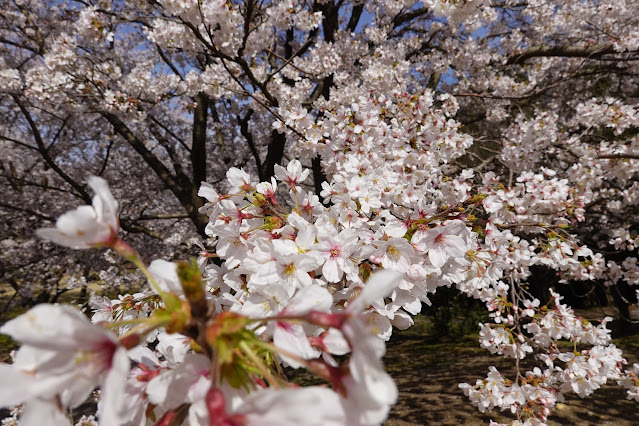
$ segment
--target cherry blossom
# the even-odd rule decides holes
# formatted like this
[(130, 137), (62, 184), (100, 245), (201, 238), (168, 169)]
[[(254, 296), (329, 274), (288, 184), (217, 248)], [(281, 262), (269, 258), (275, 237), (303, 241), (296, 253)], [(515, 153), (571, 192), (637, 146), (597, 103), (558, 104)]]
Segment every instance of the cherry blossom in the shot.
[[(23, 345), (16, 354), (13, 365), (1, 364), (3, 375), (7, 380), (3, 380), (1, 404), (6, 406), (24, 402), (29, 413), (23, 420), (29, 424), (47, 423), (49, 414), (55, 419), (60, 419), (59, 406), (66, 408), (79, 406), (99, 383), (103, 385), (102, 398), (104, 406), (102, 421), (118, 423), (118, 412), (115, 405), (129, 368), (129, 361), (125, 350), (111, 333), (89, 322), (83, 314), (71, 307), (43, 304), (33, 308), (28, 312), (8, 322), (0, 328), (1, 332), (11, 336)], [(32, 403), (39, 408), (29, 408)], [(50, 327), (52, 323), (58, 324), (55, 328)]]
[(293, 161), (289, 162), (286, 169), (278, 165), (275, 166), (275, 177), (281, 181), (287, 183), (293, 191), (299, 191), (301, 188), (297, 185), (305, 181), (308, 176), (310, 171), (307, 169), (303, 169), (301, 164), (298, 159)]
[(118, 203), (113, 197), (107, 183), (104, 179), (91, 175), (87, 180), (88, 185), (96, 192), (92, 206), (81, 206), (76, 209), (61, 216), (56, 222), (56, 228), (41, 228), (36, 231), (37, 235), (44, 239), (50, 240), (58, 244), (73, 248), (86, 248), (111, 245), (116, 241), (119, 228), (119, 221), (117, 213)]
[(465, 226), (460, 221), (452, 221), (436, 228), (427, 230), (425, 232), (419, 231), (412, 238), (411, 242), (419, 251), (426, 252), (432, 265), (436, 267), (442, 267), (447, 261), (449, 257), (455, 258), (459, 258), (464, 256), (468, 248), (468, 246), (464, 239), (459, 234), (466, 230)]
[[(622, 352), (611, 343), (610, 318), (582, 318), (561, 300), (562, 287), (578, 283), (634, 303), (639, 279), (636, 206), (639, 201), (637, 82), (637, 2), (504, 1), (344, 2), (230, 2), (189, 0), (89, 5), (25, 1), (7, 4), (3, 11), (0, 68), (0, 168), (3, 266), (9, 264), (7, 279), (25, 305), (45, 296), (87, 285), (96, 271), (110, 294), (119, 284), (135, 284), (135, 293), (91, 298), (93, 325), (62, 307), (33, 308), (32, 317), (48, 309), (71, 326), (24, 342), (13, 366), (1, 366), (16, 383), (15, 394), (5, 389), (3, 405), (24, 402), (23, 423), (65, 423), (64, 412), (97, 386), (102, 388), (98, 416), (101, 423), (175, 422), (183, 418), (191, 424), (307, 424), (310, 412), (322, 424), (381, 424), (397, 397), (397, 389), (381, 364), (386, 342), (397, 329), (405, 329), (443, 285), (487, 308), (487, 318), (479, 327), (479, 346), (516, 364), (512, 377), (491, 366), (485, 379), (461, 387), (478, 410), (502, 410), (513, 415), (514, 424), (543, 424), (564, 394), (590, 395), (605, 383), (617, 381), (636, 400), (637, 366), (626, 367)], [(107, 247), (114, 251), (70, 253), (32, 239), (32, 230), (60, 215), (60, 208), (92, 199), (79, 179), (91, 170), (88, 185), (95, 193), (92, 203), (62, 215), (54, 227), (35, 231), (40, 237), (71, 248)], [(306, 369), (327, 381), (328, 387), (297, 388), (280, 375), (280, 363)], [(19, 340), (28, 325), (21, 316), (1, 329)], [(134, 264), (149, 282), (139, 289), (139, 275), (123, 271), (115, 252)], [(190, 240), (197, 233), (200, 256), (195, 265), (169, 261), (192, 256)], [(553, 278), (552, 291), (536, 293), (541, 270)], [(123, 352), (125, 345), (134, 366), (126, 375)], [(64, 368), (44, 368), (49, 355)], [(122, 202), (116, 203), (104, 179), (108, 179)], [(622, 318), (631, 315), (627, 305), (618, 303)]]

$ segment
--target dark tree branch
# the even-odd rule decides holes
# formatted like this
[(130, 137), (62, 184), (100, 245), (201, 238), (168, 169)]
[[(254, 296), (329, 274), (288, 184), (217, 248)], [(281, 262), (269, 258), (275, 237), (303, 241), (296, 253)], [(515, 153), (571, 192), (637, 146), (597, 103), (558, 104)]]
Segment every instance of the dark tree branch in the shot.
[(189, 178), (183, 173), (174, 176), (164, 164), (149, 150), (145, 147), (143, 142), (132, 132), (121, 119), (109, 112), (100, 112), (113, 127), (117, 134), (124, 138), (131, 146), (138, 153), (170, 191), (176, 196), (189, 215), (196, 227), (198, 226), (199, 214), (193, 200), (193, 192), (197, 192), (194, 187)]
[(192, 213), (192, 219), (200, 234), (204, 236), (204, 230), (208, 222), (208, 218), (197, 211), (204, 204), (202, 198), (198, 196), (198, 190), (201, 182), (205, 182), (207, 177), (207, 154), (206, 150), (207, 136), (207, 121), (209, 106), (209, 101), (207, 96), (203, 93), (199, 93), (195, 98), (197, 104), (194, 110), (192, 144), (190, 155), (192, 170), (192, 181), (193, 183), (191, 193), (193, 209)]
[(606, 54), (615, 53), (614, 47), (610, 44), (598, 44), (590, 46), (541, 46), (531, 47), (518, 52), (512, 53), (507, 60), (507, 64), (523, 64), (527, 59), (535, 57), (577, 57), (594, 59)]
[(56, 132), (51, 142), (47, 148), (47, 151), (54, 145), (62, 133), (63, 130), (71, 116), (67, 116), (63, 121), (62, 123)]
[(0, 138), (1, 139), (11, 142), (28, 149), (36, 151), (39, 151), (37, 147), (32, 146), (28, 144), (12, 138), (7, 136), (1, 135)]
[(74, 189), (77, 191), (77, 192), (87, 204), (91, 204), (91, 198), (83, 186), (78, 183), (63, 171), (54, 161), (49, 154), (48, 150), (45, 145), (39, 130), (29, 111), (16, 94), (12, 96), (12, 97), (28, 122), (32, 133), (36, 142), (40, 154), (49, 167), (53, 170)]
[(286, 141), (286, 137), (284, 133), (280, 133), (276, 130), (271, 131), (271, 141), (268, 147), (267, 156), (263, 164), (262, 171), (262, 179), (263, 181), (267, 180), (274, 175), (274, 166), (279, 163), (280, 163), (284, 153), (284, 149)]
[[(49, 190), (58, 192), (82, 199), (84, 201), (77, 193), (67, 188), (56, 187), (48, 185), (48, 182), (40, 183), (28, 180), (21, 178), (19, 183), (27, 187), (34, 187), (43, 189), (45, 191)], [(11, 181), (12, 177), (6, 174), (2, 175), (9, 181), (9, 184), (13, 186), (13, 184)], [(4, 166), (0, 162), (0, 170), (5, 171)]]
[(215, 135), (216, 141), (218, 145), (222, 150), (222, 151), (226, 151), (226, 146), (223, 133), (220, 128), (222, 123), (221, 122), (215, 103), (210, 103), (210, 109), (211, 115), (216, 125), (215, 131)]
[(162, 162), (150, 151), (145, 147), (143, 142), (130, 130), (122, 120), (115, 115), (109, 112), (103, 112), (101, 113), (113, 127), (116, 132), (140, 154), (145, 161), (165, 184), (175, 195), (182, 194), (184, 190), (176, 179)]
[(170, 214), (157, 214), (141, 215), (135, 219), (139, 221), (156, 220), (180, 219), (189, 218), (189, 215), (185, 213), (174, 213)]
[(222, 52), (213, 44), (206, 39), (199, 30), (199, 29), (189, 22), (182, 20), (182, 23), (189, 28), (197, 39), (202, 42), (211, 53), (212, 56), (220, 59), (224, 62), (226, 60), (238, 64), (243, 70), (245, 75), (254, 87), (259, 88), (264, 96), (272, 106), (277, 107), (278, 105), (277, 99), (269, 92), (266, 86), (267, 82), (268, 81), (260, 82), (251, 70), (246, 60), (241, 56), (237, 56), (234, 58)]
[(184, 140), (179, 137), (167, 126), (159, 120), (156, 118), (150, 115), (150, 119), (156, 124), (160, 127), (168, 134), (176, 140), (187, 152), (191, 152), (191, 148), (184, 142)]
[(0, 207), (6, 208), (11, 210), (18, 211), (46, 220), (53, 222), (55, 222), (55, 218), (49, 216), (42, 213), (23, 206), (17, 206), (0, 201)]
[(338, 28), (338, 13), (340, 4), (334, 5), (332, 1), (320, 4), (317, 2), (319, 10), (322, 12), (323, 17), (322, 20), (322, 25), (324, 34), (324, 38), (326, 42), (335, 43), (335, 34)]
[(315, 87), (312, 92), (307, 99), (302, 102), (302, 106), (307, 109), (311, 109), (313, 104), (319, 97), (322, 94), (324, 86), (324, 80), (321, 80)]
[(246, 9), (244, 19), (243, 38), (242, 43), (237, 53), (238, 56), (242, 56), (246, 47), (251, 28), (251, 21), (254, 9), (254, 0), (248, 0), (246, 4)]
[(103, 174), (108, 164), (108, 162), (110, 155), (111, 150), (115, 142), (114, 140), (111, 140), (107, 148), (105, 157), (103, 163), (103, 164), (98, 174), (100, 176)]
[[(291, 63), (296, 57), (301, 57), (311, 45), (318, 30), (314, 30), (309, 33), (309, 37), (305, 44), (300, 47), (294, 54), (286, 54), (284, 62), (273, 71), (269, 74), (265, 80), (266, 82), (270, 81), (276, 75), (285, 67)], [(286, 46), (290, 46), (288, 40)], [(275, 58), (275, 54), (273, 52), (273, 58)]]
[(122, 229), (128, 232), (133, 233), (141, 233), (146, 235), (155, 239), (161, 240), (163, 239), (161, 234), (153, 230), (147, 228), (134, 222), (134, 221), (127, 218), (120, 218), (120, 225)]
[(362, 13), (364, 9), (364, 3), (360, 3), (360, 4), (353, 6), (352, 12), (348, 23), (346, 27), (346, 31), (354, 32), (360, 20)]
[(166, 55), (162, 49), (158, 44), (157, 49), (157, 50), (160, 56), (167, 66), (183, 81), (184, 79), (180, 72), (179, 71), (172, 62)]
[(620, 153), (618, 154), (606, 154), (597, 156), (598, 159), (639, 159), (639, 154), (625, 153)]
[(185, 173), (180, 161), (173, 148), (169, 140), (164, 137), (156, 128), (150, 127), (150, 132), (165, 150), (170, 158), (173, 168), (177, 176), (184, 175)]
[(430, 9), (427, 7), (422, 7), (417, 9), (411, 10), (403, 14), (398, 14), (392, 21), (394, 29), (401, 25), (416, 18), (426, 14), (430, 12)]
[(250, 150), (254, 158), (258, 171), (258, 176), (260, 181), (264, 181), (266, 179), (263, 175), (262, 163), (256, 146), (254, 142), (253, 137), (248, 127), (250, 119), (254, 112), (251, 108), (244, 117), (239, 117), (240, 129), (241, 133), (246, 140)]

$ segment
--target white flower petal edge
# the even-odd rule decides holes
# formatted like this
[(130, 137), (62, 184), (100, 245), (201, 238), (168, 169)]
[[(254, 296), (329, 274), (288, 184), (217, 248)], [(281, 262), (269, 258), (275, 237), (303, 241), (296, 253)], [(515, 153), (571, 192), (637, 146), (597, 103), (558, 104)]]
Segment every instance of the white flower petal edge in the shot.
[(81, 206), (74, 210), (66, 213), (59, 217), (54, 228), (41, 228), (35, 231), (39, 237), (53, 242), (60, 245), (76, 249), (81, 249), (108, 245), (116, 239), (119, 228), (119, 221), (117, 213), (118, 205), (111, 192), (107, 183), (104, 179), (94, 176), (89, 176), (87, 182), (96, 194), (93, 198), (91, 206)]
[[(115, 399), (123, 396), (122, 387), (129, 370), (129, 360), (125, 350), (111, 333), (92, 323), (79, 311), (69, 306), (41, 304), (0, 327), (0, 332), (8, 335), (23, 345), (17, 352), (14, 365), (0, 364), (0, 372), (3, 378), (0, 382), (0, 406), (8, 406), (20, 403), (43, 405), (45, 401), (57, 401), (55, 407), (59, 406), (63, 409), (80, 405), (97, 385), (103, 385), (102, 395), (105, 406), (109, 407), (116, 406)], [(55, 424), (55, 412), (51, 420), (38, 423), (35, 419), (33, 424)]]
[(340, 404), (340, 396), (328, 388), (313, 386), (299, 389), (286, 389), (280, 390), (268, 389), (251, 394), (243, 401), (237, 412), (244, 416), (248, 425), (272, 426), (295, 426), (299, 425), (318, 426), (338, 426), (347, 424), (345, 412)]
[(37, 398), (24, 405), (20, 420), (20, 426), (41, 426), (45, 425), (50, 426), (70, 426), (71, 423), (68, 417), (60, 409), (54, 399), (43, 399)]

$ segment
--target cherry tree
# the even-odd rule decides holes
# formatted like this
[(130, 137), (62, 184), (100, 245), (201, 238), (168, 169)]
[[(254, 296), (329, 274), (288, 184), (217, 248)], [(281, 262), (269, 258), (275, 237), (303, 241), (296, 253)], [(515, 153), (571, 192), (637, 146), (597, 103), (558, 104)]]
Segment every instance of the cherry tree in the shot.
[[(102, 388), (98, 416), (104, 424), (199, 424), (300, 423), (313, 409), (321, 424), (378, 424), (384, 421), (398, 391), (380, 362), (393, 329), (406, 329), (439, 287), (452, 287), (486, 305), (491, 321), (480, 325), (480, 346), (517, 363), (516, 377), (506, 377), (493, 367), (486, 378), (460, 386), (478, 410), (509, 410), (521, 424), (542, 424), (566, 392), (586, 397), (607, 381), (618, 381), (637, 400), (637, 366), (628, 368), (620, 350), (610, 343), (609, 317), (591, 321), (577, 316), (555, 289), (539, 296), (526, 290), (540, 267), (555, 273), (558, 285), (582, 282), (608, 286), (611, 296), (625, 303), (635, 302), (638, 193), (637, 87), (638, 13), (636, 2), (431, 0), (422, 2), (254, 2), (5, 2), (0, 23), (1, 176), (6, 196), (1, 202), (7, 280), (21, 291), (36, 276), (45, 276), (51, 286), (87, 275), (75, 255), (96, 268), (97, 247), (108, 247), (112, 262), (132, 262), (149, 284), (134, 294), (91, 298), (92, 322), (60, 305), (40, 305), (0, 329), (23, 344), (12, 365), (0, 366), (20, 391), (0, 387), (0, 404), (23, 404), (22, 421), (40, 423), (44, 415), (65, 425), (65, 409), (77, 406), (97, 385)], [(310, 370), (331, 386), (296, 389), (280, 376), (281, 365)], [(197, 233), (202, 239), (198, 263), (170, 263), (178, 243)], [(58, 320), (68, 324), (67, 336), (46, 332), (37, 324)], [(52, 370), (45, 361), (80, 356), (86, 361)], [(82, 252), (69, 252), (34, 239), (33, 228), (40, 237)], [(108, 283), (120, 283), (112, 265), (100, 276)], [(519, 360), (535, 358), (533, 370), (521, 371)], [(575, 350), (564, 350), (560, 340), (572, 341)]]

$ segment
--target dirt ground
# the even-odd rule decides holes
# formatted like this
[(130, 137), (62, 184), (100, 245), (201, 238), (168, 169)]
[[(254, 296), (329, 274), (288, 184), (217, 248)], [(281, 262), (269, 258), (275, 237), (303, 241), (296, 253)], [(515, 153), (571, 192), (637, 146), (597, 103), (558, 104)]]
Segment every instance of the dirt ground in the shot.
[[(506, 376), (513, 371), (514, 361), (490, 355), (486, 350), (481, 349), (476, 336), (469, 336), (459, 339), (444, 338), (438, 339), (424, 335), (418, 320), (414, 328), (395, 334), (387, 345), (386, 368), (395, 380), (399, 389), (398, 403), (392, 409), (385, 426), (429, 425), (475, 425), (488, 424), (490, 420), (506, 423), (510, 421), (506, 413), (499, 412), (483, 414), (470, 404), (458, 384), (464, 382), (471, 384), (487, 375), (489, 366), (494, 365)], [(577, 396), (566, 398), (565, 404), (558, 404), (549, 419), (548, 425), (639, 425), (639, 404), (625, 399), (626, 390), (612, 383), (598, 390), (588, 398), (582, 399)], [(639, 362), (639, 335), (614, 340), (615, 345), (621, 347), (627, 360), (631, 362)]]

